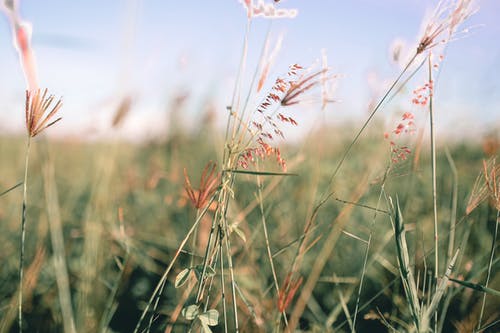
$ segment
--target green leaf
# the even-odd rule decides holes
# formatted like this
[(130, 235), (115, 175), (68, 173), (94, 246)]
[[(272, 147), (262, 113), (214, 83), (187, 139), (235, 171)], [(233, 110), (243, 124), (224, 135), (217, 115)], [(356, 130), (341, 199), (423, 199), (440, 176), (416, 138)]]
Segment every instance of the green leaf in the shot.
[(212, 309), (199, 315), (199, 318), (202, 323), (205, 323), (210, 326), (214, 326), (218, 324), (219, 313), (218, 312), (216, 309)]
[(182, 309), (182, 315), (188, 320), (193, 320), (197, 317), (199, 313), (199, 309), (198, 305), (192, 304), (194, 305), (190, 305), (185, 308)]
[(189, 279), (190, 274), (191, 270), (190, 268), (185, 268), (176, 276), (174, 285), (176, 289), (177, 288), (178, 288), (185, 284)]

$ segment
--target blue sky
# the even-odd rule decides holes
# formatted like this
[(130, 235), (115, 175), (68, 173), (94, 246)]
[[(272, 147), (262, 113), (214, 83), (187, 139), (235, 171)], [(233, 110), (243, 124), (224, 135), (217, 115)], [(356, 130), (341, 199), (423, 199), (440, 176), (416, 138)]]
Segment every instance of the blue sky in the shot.
[[(246, 15), (241, 4), (235, 0), (192, 1), (140, 0), (73, 1), (55, 0), (21, 0), (21, 16), (33, 24), (33, 44), (36, 54), (41, 85), (48, 87), (55, 94), (64, 96), (63, 120), (55, 131), (63, 135), (105, 132), (120, 96), (129, 90), (138, 98), (124, 129), (130, 136), (156, 132), (162, 129), (169, 100), (180, 91), (189, 91), (192, 97), (184, 117), (197, 117), (208, 98), (213, 98), (221, 113), (230, 99), (233, 80), (237, 70), (246, 22)], [(295, 19), (274, 20), (271, 29), (273, 37), (284, 33), (284, 43), (273, 73), (280, 74), (292, 63), (307, 65), (321, 57), (321, 48), (327, 51), (330, 66), (342, 76), (335, 96), (342, 101), (329, 109), (330, 121), (365, 115), (370, 92), (367, 82), (368, 73), (375, 72), (383, 80), (394, 77), (398, 70), (389, 61), (389, 46), (395, 38), (401, 38), (412, 44), (417, 39), (422, 19), (438, 1), (427, 0), (360, 0), (344, 1), (322, 0), (283, 0), (279, 6), (298, 9), (299, 14)], [(471, 36), (450, 43), (438, 82), (438, 100), (444, 110), (437, 119), (447, 127), (462, 128), (472, 131), (484, 129), (486, 124), (499, 126), (500, 80), (497, 74), (500, 67), (500, 2), (496, 0), (479, 1), (480, 10), (464, 26), (479, 26)], [(6, 18), (2, 16), (0, 23), (0, 131), (22, 129), (23, 119), (22, 107), (25, 84), (15, 50), (12, 46), (10, 27)], [(270, 21), (259, 18), (253, 21), (250, 37), (249, 63), (255, 63)]]

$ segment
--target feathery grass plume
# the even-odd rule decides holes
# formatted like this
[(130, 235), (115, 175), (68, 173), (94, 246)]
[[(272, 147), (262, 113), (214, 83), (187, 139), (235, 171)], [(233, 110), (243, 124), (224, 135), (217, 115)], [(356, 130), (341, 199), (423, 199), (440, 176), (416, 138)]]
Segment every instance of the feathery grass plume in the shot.
[[(264, 159), (269, 156), (275, 155), (278, 164), (285, 173), (287, 169), (285, 159), (282, 157), (280, 149), (272, 146), (271, 142), (278, 138), (284, 139), (285, 136), (279, 124), (285, 124), (297, 126), (298, 122), (291, 116), (285, 113), (284, 108), (298, 104), (304, 101), (304, 98), (309, 91), (316, 87), (323, 87), (330, 81), (337, 77), (337, 75), (330, 74), (328, 68), (324, 68), (320, 70), (309, 73), (301, 66), (297, 64), (293, 64), (289, 68), (287, 75), (284, 77), (278, 77), (270, 90), (264, 99), (256, 109), (249, 122), (249, 130), (251, 134), (251, 138), (256, 145), (250, 142), (248, 147), (245, 148), (238, 161), (239, 166), (246, 169), (258, 159)], [(324, 103), (324, 97), (322, 94), (322, 103)]]
[(431, 49), (438, 44), (446, 44), (454, 38), (457, 32), (458, 27), (467, 19), (478, 10), (474, 6), (474, 0), (442, 0), (437, 5), (432, 16), (425, 26), (417, 48), (416, 53), (420, 54), (427, 50)]
[(55, 99), (54, 95), (47, 96), (48, 89), (41, 90), (37, 89), (32, 91), (26, 91), (25, 115), (27, 132), (30, 137), (34, 137), (44, 130), (62, 119), (61, 117), (58, 118), (52, 121), (51, 120), (56, 114), (62, 106), (62, 100), (60, 99), (51, 107), (52, 103)]
[[(484, 198), (489, 197), (492, 205), (497, 211), (494, 230), (490, 252), (486, 278), (484, 285), (487, 289), (490, 281), (498, 233), (500, 221), (500, 177), (496, 177), (500, 172), (500, 164), (496, 164), (496, 158), (492, 158), (487, 162), (483, 160), (483, 168), (484, 188), (479, 192), (488, 194)], [(479, 330), (481, 326), (485, 308), (486, 300), (486, 294), (484, 294), (482, 300), (481, 309), (478, 322), (477, 330)], [(479, 196), (474, 202), (480, 202), (481, 197)]]
[(200, 180), (200, 184), (198, 189), (194, 189), (192, 186), (185, 167), (184, 170), (185, 190), (190, 200), (195, 208), (199, 209), (204, 207), (212, 197), (217, 189), (220, 182), (220, 174), (216, 172), (217, 163), (211, 161), (206, 164), (203, 170)]
[[(290, 81), (284, 95), (281, 100), (281, 106), (289, 106), (301, 103), (303, 100), (304, 94), (315, 87), (319, 86), (323, 86), (327, 80), (324, 76), (328, 71), (328, 68), (324, 68), (322, 69), (311, 73), (307, 73), (300, 75), (295, 81)], [(303, 69), (301, 68), (297, 68), (298, 70)]]
[[(255, 1), (251, 0), (240, 0), (240, 1), (247, 11), (247, 15), (250, 20), (253, 17), (261, 16), (265, 18), (269, 18), (273, 19), (278, 18), (292, 18), (296, 17), (298, 13), (297, 9), (290, 9), (276, 8), (274, 3), (267, 3), (263, 0), (258, 0), (255, 4)], [(278, 3), (278, 0), (273, 2)]]
[(493, 205), (497, 210), (500, 210), (500, 176), (498, 176), (500, 173), (500, 164), (496, 164), (496, 159), (492, 158), (489, 162), (483, 161), (485, 184), (486, 186)]
[(466, 213), (468, 215), (484, 201), (489, 197), (492, 199), (492, 202), (497, 210), (500, 210), (500, 177), (496, 176), (500, 173), (500, 164), (496, 164), (495, 158), (493, 158), (488, 161), (483, 161), (483, 168), (482, 170), (476, 179), (467, 204)]

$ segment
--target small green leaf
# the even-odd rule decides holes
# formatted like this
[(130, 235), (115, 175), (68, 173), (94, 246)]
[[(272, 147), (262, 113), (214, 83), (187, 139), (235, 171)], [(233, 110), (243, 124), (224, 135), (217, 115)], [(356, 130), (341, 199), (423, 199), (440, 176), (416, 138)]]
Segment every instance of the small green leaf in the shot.
[(177, 288), (178, 288), (185, 284), (189, 279), (190, 274), (191, 270), (190, 268), (185, 268), (187, 269), (184, 269), (176, 276), (174, 285), (176, 289)]
[(185, 308), (182, 309), (182, 315), (188, 320), (193, 320), (197, 317), (199, 313), (199, 309), (198, 305), (192, 304), (194, 305), (190, 305)]
[(214, 326), (218, 324), (219, 313), (218, 312), (216, 309), (212, 309), (199, 315), (199, 318), (202, 323), (205, 323), (210, 326)]

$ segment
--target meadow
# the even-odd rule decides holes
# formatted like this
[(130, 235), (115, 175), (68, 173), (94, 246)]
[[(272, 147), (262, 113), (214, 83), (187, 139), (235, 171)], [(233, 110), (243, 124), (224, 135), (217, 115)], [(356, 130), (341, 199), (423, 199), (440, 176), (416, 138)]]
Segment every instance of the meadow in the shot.
[[(134, 143), (115, 135), (130, 111), (131, 101), (124, 97), (108, 127), (108, 139), (50, 138), (43, 133), (59, 125), (65, 108), (42, 90), (28, 89), (26, 107), (26, 135), (0, 135), (0, 260), (0, 332), (447, 332), (500, 332), (500, 284), (498, 246), (500, 199), (500, 165), (496, 161), (500, 147), (497, 127), (478, 137), (436, 137), (434, 113), (447, 111), (434, 109), (435, 77), (443, 60), (438, 49), (454, 38), (460, 24), (473, 14), (470, 1), (446, 1), (426, 27), (417, 45), (383, 93), (378, 95), (362, 118), (332, 125), (324, 121), (324, 109), (337, 102), (331, 84), (341, 79), (323, 62), (311, 67), (291, 63), (287, 72), (275, 77), (269, 75), (274, 59), (268, 38), (254, 73), (245, 75), (250, 20), (257, 18), (295, 17), (296, 12), (260, 2), (242, 1), (249, 20), (239, 69), (228, 107), (215, 115), (209, 108), (193, 120), (176, 115), (184, 110), (185, 97), (174, 98), (161, 121), (170, 124), (162, 136)], [(301, 124), (295, 118), (305, 104), (318, 110), (314, 124), (297, 139), (287, 140), (290, 131)], [(37, 86), (29, 67), (28, 47), (20, 53), (29, 86)], [(223, 126), (215, 118), (224, 117)]]

